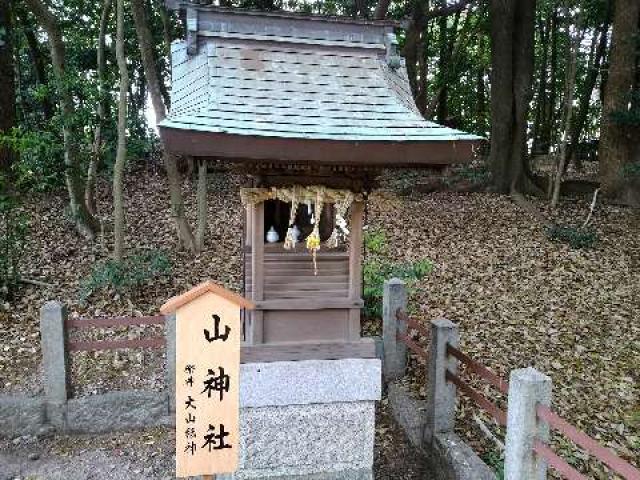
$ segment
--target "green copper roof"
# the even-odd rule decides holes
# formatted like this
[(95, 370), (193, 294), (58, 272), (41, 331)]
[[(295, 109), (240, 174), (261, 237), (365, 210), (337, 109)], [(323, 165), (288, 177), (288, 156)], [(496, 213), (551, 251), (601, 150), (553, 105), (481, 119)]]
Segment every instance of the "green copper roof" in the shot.
[(439, 142), (478, 141), (479, 137), (424, 120), (416, 108), (410, 90), (403, 59), (396, 54), (394, 28), (388, 23), (353, 23), (293, 17), (245, 14), (201, 7), (187, 16), (191, 32), (186, 41), (173, 42), (172, 51), (172, 109), (169, 116), (160, 124), (160, 128), (253, 137), (370, 142)]

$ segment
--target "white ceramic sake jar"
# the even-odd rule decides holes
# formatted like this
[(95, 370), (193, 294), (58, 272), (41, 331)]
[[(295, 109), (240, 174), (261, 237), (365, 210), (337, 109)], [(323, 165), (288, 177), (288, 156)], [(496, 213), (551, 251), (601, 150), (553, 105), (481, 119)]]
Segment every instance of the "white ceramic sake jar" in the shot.
[(272, 226), (267, 233), (266, 238), (267, 242), (270, 243), (275, 243), (279, 241), (279, 236), (274, 227)]

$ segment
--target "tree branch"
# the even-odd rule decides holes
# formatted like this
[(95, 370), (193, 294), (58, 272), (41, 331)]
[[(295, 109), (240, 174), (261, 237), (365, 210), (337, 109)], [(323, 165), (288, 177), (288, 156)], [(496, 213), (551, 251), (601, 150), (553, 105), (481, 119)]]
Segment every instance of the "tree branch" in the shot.
[(390, 3), (391, 0), (379, 0), (379, 1), (374, 12), (374, 19), (377, 20), (382, 20), (386, 17)]
[[(406, 29), (410, 27), (414, 23), (418, 23), (418, 29), (421, 30), (426, 26), (429, 21), (439, 17), (451, 15), (460, 12), (476, 0), (458, 0), (456, 3), (432, 9), (421, 15), (412, 15), (410, 19), (405, 19), (402, 26)], [(378, 9), (386, 3), (386, 7), (387, 9), (391, 0), (380, 0), (380, 2), (376, 8), (376, 14), (379, 14)], [(383, 19), (386, 14), (386, 9), (382, 17), (374, 17), (379, 20)], [(420, 9), (422, 5), (416, 5), (414, 9)]]
[(592, 201), (590, 207), (589, 213), (585, 221), (580, 228), (584, 229), (589, 223), (592, 217), (594, 210), (596, 206), (597, 199), (600, 188), (597, 188), (594, 193)]
[(437, 8), (430, 11), (426, 13), (425, 18), (426, 21), (439, 17), (443, 16), (447, 16), (461, 11), (467, 7), (471, 3), (476, 0), (460, 0), (453, 4)]

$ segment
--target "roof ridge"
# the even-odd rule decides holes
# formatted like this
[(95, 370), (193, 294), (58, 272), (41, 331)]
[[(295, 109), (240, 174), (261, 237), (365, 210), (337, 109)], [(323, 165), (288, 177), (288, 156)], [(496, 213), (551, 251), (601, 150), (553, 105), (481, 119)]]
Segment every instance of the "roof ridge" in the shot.
[(209, 280), (207, 280), (194, 287), (188, 291), (180, 295), (175, 296), (171, 298), (160, 307), (160, 312), (164, 315), (172, 314), (181, 307), (200, 297), (206, 293), (214, 293), (237, 305), (242, 308), (250, 309), (254, 309), (254, 304), (242, 296), (223, 287)]
[(378, 20), (363, 18), (359, 18), (343, 15), (326, 15), (284, 10), (273, 10), (269, 11), (254, 9), (224, 7), (213, 4), (213, 0), (166, 0), (167, 7), (175, 10), (185, 8), (195, 8), (217, 13), (242, 15), (247, 16), (270, 17), (306, 20), (363, 25), (402, 27), (402, 22), (391, 19)]

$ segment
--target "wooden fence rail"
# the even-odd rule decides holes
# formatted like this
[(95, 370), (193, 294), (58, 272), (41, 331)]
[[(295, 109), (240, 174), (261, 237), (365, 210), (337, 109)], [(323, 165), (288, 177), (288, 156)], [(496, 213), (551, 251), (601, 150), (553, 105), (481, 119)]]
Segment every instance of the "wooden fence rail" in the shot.
[(506, 426), (507, 422), (507, 412), (501, 409), (479, 392), (471, 387), (468, 383), (464, 382), (460, 377), (448, 371), (446, 373), (446, 379), (457, 387), (467, 396), (490, 415), (502, 426)]
[[(87, 341), (73, 340), (68, 340), (67, 345), (68, 352), (87, 351), (98, 351), (119, 349), (140, 348), (147, 348), (158, 349), (166, 347), (166, 336), (161, 336), (133, 339), (111, 340), (91, 340)], [(112, 328), (123, 327), (138, 325), (164, 325), (166, 320), (162, 314), (157, 316), (127, 317), (104, 317), (67, 319), (64, 324), (67, 329)]]
[(165, 325), (165, 319), (164, 315), (159, 315), (155, 316), (127, 317), (104, 317), (82, 318), (75, 318), (67, 319), (65, 323), (67, 328), (82, 329), (101, 327), (102, 328), (137, 325), (150, 325), (154, 324), (161, 325)]
[[(40, 321), (41, 343), (43, 359), (43, 379), (46, 401), (55, 404), (64, 404), (72, 395), (70, 365), (72, 358), (71, 352), (84, 352), (123, 349), (155, 349), (166, 353), (165, 381), (171, 411), (175, 409), (175, 315), (162, 316), (75, 318), (68, 318), (66, 306), (59, 302), (51, 301), (45, 303), (41, 309)], [(273, 344), (242, 344), (240, 359), (241, 363), (255, 363), (285, 361), (318, 360), (332, 360), (358, 358), (377, 358), (376, 343), (372, 338), (348, 342), (287, 343)], [(113, 328), (114, 337), (100, 340), (88, 340), (70, 337), (69, 333), (75, 330), (86, 331), (95, 328)], [(156, 325), (165, 327), (138, 338), (116, 338), (126, 332), (120, 329), (137, 325)]]
[[(586, 434), (569, 423), (549, 408), (543, 405), (537, 405), (536, 412), (538, 418), (548, 424), (549, 426), (558, 431), (599, 460), (607, 465), (615, 472), (630, 480), (640, 480), (640, 470), (634, 467), (616, 455), (609, 449), (601, 445)], [(537, 447), (542, 451), (537, 453), (544, 457), (553, 465), (552, 461), (545, 449)], [(574, 478), (582, 478), (577, 476), (573, 477), (568, 477), (570, 480)], [(573, 470), (575, 475), (580, 475), (577, 471)], [(536, 444), (533, 449), (536, 450)]]
[(447, 354), (455, 357), (458, 361), (466, 366), (469, 371), (474, 373), (493, 386), (502, 393), (508, 394), (509, 383), (478, 362), (474, 360), (466, 354), (462, 352), (458, 349), (448, 344), (447, 347)]
[(406, 334), (398, 333), (396, 338), (403, 343), (410, 349), (420, 358), (425, 360), (428, 358), (428, 354), (426, 350), (421, 347)]
[[(511, 381), (505, 380), (463, 352), (458, 347), (458, 327), (443, 319), (431, 322), (431, 330), (406, 314), (406, 292), (402, 291), (405, 284), (394, 278), (388, 286), (385, 282), (385, 295), (393, 295), (395, 299), (384, 298), (384, 304), (395, 307), (383, 317), (384, 329), (385, 362), (392, 360), (401, 368), (385, 369), (395, 375), (399, 371), (403, 376), (406, 359), (397, 357), (406, 355), (405, 347), (429, 363), (429, 397), (425, 437), (426, 441), (435, 432), (453, 429), (455, 405), (447, 405), (446, 398), (455, 403), (456, 390), (470, 398), (479, 407), (488, 413), (500, 425), (508, 427), (505, 445), (505, 480), (520, 480), (527, 478), (538, 480), (545, 478), (547, 464), (568, 480), (588, 480), (586, 476), (578, 471), (549, 447), (548, 426), (560, 433), (627, 480), (640, 480), (640, 470), (569, 423), (549, 408), (551, 379), (532, 368), (511, 371)], [(513, 406), (512, 410), (503, 410), (459, 376), (457, 370), (459, 364), (465, 365), (467, 372), (475, 374), (503, 394), (508, 395), (508, 406)], [(430, 340), (429, 352), (413, 338), (412, 331)], [(388, 353), (389, 345), (398, 347)], [(393, 341), (386, 337), (392, 334)]]

